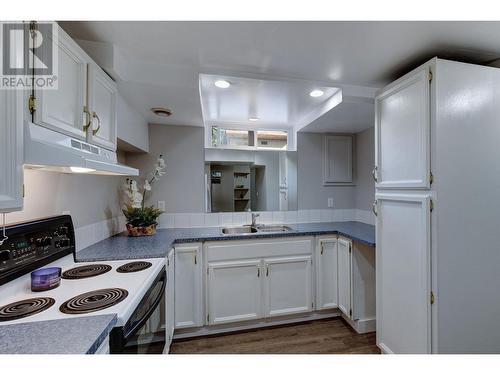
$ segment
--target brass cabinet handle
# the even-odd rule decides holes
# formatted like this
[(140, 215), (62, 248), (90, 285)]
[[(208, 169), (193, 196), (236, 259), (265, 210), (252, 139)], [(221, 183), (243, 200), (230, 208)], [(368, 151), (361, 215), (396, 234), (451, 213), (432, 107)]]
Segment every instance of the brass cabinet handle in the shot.
[(372, 205), (372, 210), (375, 216), (378, 216), (378, 212), (377, 207), (378, 202), (379, 201), (375, 200)]
[(93, 112), (92, 113), (92, 117), (97, 119), (98, 123), (98, 125), (97, 129), (94, 130), (93, 128), (92, 132), (94, 136), (98, 133), (98, 130), (99, 132), (101, 126), (101, 122), (99, 117), (95, 111)]
[(378, 182), (377, 171), (378, 173), (378, 167), (376, 166), (375, 165), (372, 171), (372, 176), (374, 181), (377, 182)]
[(88, 109), (87, 105), (86, 107), (85, 105), (83, 108), (84, 115), (85, 113), (87, 120), (86, 124), (83, 127), (83, 131), (86, 133), (89, 127), (91, 126), (92, 122), (92, 115)]

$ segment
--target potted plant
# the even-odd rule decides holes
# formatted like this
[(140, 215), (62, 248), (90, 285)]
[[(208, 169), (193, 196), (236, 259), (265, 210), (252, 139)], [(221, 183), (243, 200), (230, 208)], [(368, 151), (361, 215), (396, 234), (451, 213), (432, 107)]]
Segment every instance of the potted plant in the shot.
[(158, 224), (157, 219), (164, 212), (152, 206), (145, 206), (145, 202), (146, 194), (152, 190), (152, 185), (157, 181), (165, 174), (165, 162), (162, 155), (160, 155), (155, 165), (155, 169), (151, 172), (144, 182), (142, 193), (138, 189), (136, 180), (126, 178), (124, 189), (126, 202), (123, 211), (127, 221), (126, 225), (129, 236), (147, 236), (154, 235)]

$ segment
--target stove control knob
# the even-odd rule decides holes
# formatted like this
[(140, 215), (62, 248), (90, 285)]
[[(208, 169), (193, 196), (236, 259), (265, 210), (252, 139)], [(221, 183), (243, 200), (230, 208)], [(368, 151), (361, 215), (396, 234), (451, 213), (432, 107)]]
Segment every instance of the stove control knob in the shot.
[(63, 239), (59, 241), (60, 245), (60, 247), (69, 247), (71, 243), (70, 239), (66, 238), (64, 239)]
[(9, 250), (1, 250), (0, 253), (0, 261), (7, 261), (11, 259), (11, 251)]
[(59, 236), (63, 236), (68, 235), (69, 232), (68, 227), (64, 226), (62, 226), (57, 229), (57, 232)]
[(43, 238), (42, 243), (43, 246), (47, 246), (51, 245), (52, 241), (52, 237), (51, 237), (48, 236)]

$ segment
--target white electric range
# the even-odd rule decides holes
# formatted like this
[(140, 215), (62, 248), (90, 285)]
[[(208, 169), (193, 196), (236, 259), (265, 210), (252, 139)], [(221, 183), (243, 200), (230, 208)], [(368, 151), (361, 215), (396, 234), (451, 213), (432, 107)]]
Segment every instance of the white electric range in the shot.
[[(138, 337), (142, 334), (152, 315), (155, 314), (155, 323), (158, 328), (165, 326), (158, 319), (166, 284), (165, 259), (161, 258), (132, 260), (86, 262), (75, 262), (75, 239), (71, 216), (59, 216), (31, 222), (13, 225), (7, 228), (8, 239), (0, 247), (0, 325), (42, 321), (106, 314), (117, 314), (117, 324), (110, 334), (110, 345), (112, 353), (126, 352), (125, 347), (137, 345), (142, 339)], [(30, 272), (48, 267), (60, 267), (62, 276), (59, 286), (45, 291), (32, 291)]]

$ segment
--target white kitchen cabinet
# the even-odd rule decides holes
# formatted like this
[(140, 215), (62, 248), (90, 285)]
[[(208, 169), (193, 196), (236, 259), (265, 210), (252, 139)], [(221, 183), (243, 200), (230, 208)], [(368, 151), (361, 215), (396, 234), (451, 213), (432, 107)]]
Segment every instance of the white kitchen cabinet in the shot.
[(189, 244), (175, 246), (175, 328), (182, 328), (195, 327), (203, 325), (203, 321), (202, 272), (201, 244), (197, 243)]
[(23, 105), (24, 99), (22, 90), (0, 90), (0, 152), (2, 156), (0, 158), (0, 212), (10, 212), (22, 209), (23, 205)]
[(339, 238), (337, 243), (338, 259), (338, 307), (347, 317), (352, 317), (352, 308), (351, 304), (352, 298), (352, 286), (351, 282), (352, 264), (351, 260), (352, 242), (343, 238)]
[(431, 353), (431, 298), (430, 247), (430, 197), (426, 194), (417, 195), (403, 194), (377, 194), (376, 199), (377, 204), (376, 208), (377, 214), (376, 220), (377, 236), (376, 259), (377, 278), (376, 291), (377, 343), (384, 352), (391, 353)]
[(166, 267), (167, 277), (166, 295), (165, 302), (166, 303), (165, 310), (166, 314), (165, 318), (166, 330), (166, 349), (167, 353), (171, 344), (174, 332), (175, 326), (175, 250), (171, 249), (168, 254), (167, 259), (167, 269)]
[(88, 130), (88, 142), (94, 144), (101, 146), (112, 151), (116, 150), (117, 130), (116, 104), (117, 102), (117, 89), (113, 80), (101, 69), (95, 63), (89, 63), (88, 68), (88, 97), (87, 104), (89, 110), (92, 115), (92, 125)]
[(312, 255), (306, 255), (304, 256), (295, 256), (264, 259), (264, 267), (265, 273), (264, 284), (265, 316), (269, 317), (313, 311), (312, 284)]
[(33, 122), (40, 125), (79, 139), (86, 140), (86, 135), (85, 126), (91, 119), (89, 115), (85, 113), (87, 97), (87, 64), (90, 59), (74, 41), (66, 34), (62, 28), (58, 27), (58, 41), (57, 39), (58, 56), (57, 89), (36, 89), (34, 95), (36, 102), (35, 110), (33, 114)]
[(412, 189), (429, 188), (430, 183), (430, 66), (423, 66), (399, 81), (378, 93), (375, 99), (375, 165), (374, 176), (377, 188), (393, 188)]
[(337, 236), (332, 237), (318, 237), (316, 245), (316, 309), (318, 310), (336, 308), (338, 307), (338, 265)]
[(248, 260), (221, 262), (212, 262), (208, 263), (208, 278), (207, 290), (208, 312), (208, 324), (219, 324), (260, 318), (262, 314), (261, 259), (252, 259)]
[(323, 158), (323, 185), (348, 184), (353, 184), (353, 136), (349, 135), (324, 135)]

